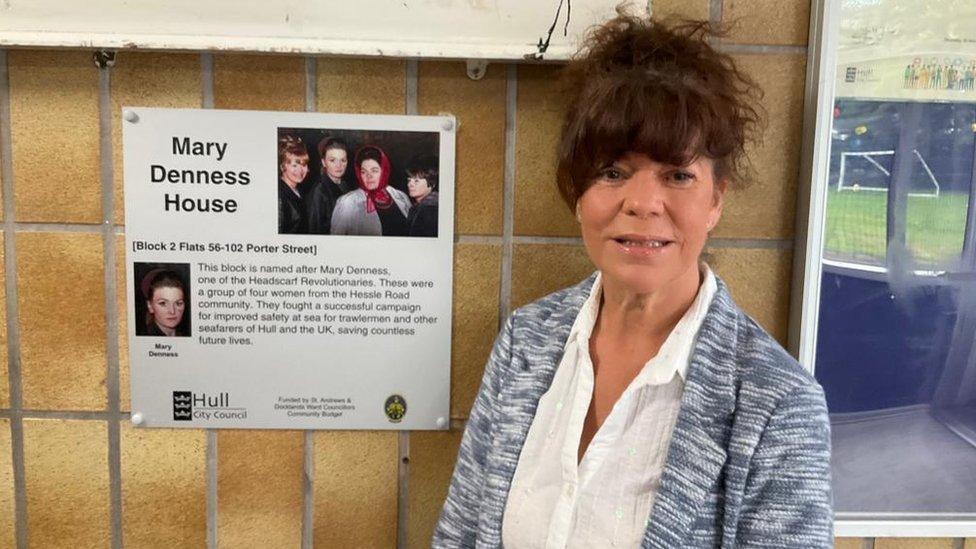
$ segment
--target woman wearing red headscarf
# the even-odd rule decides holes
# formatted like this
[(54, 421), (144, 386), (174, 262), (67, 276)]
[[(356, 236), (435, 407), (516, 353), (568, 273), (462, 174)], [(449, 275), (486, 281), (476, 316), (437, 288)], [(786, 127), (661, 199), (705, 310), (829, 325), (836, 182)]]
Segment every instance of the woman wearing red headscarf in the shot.
[(332, 235), (405, 236), (409, 234), (407, 219), (410, 207), (410, 199), (405, 193), (387, 185), (391, 171), (389, 159), (379, 147), (368, 145), (359, 149), (355, 157), (354, 168), (359, 188), (340, 197), (333, 212), (331, 226)]

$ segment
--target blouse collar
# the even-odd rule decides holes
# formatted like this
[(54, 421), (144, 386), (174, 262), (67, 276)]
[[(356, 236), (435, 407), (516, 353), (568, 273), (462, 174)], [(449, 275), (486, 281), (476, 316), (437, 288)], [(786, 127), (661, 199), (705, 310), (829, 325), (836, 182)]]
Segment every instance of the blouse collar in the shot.
[[(656, 385), (668, 383), (676, 372), (684, 382), (687, 376), (690, 356), (699, 330), (717, 290), (716, 278), (708, 265), (703, 262), (700, 266), (702, 281), (695, 299), (668, 336), (656, 355), (649, 360), (631, 384), (631, 388), (646, 385)], [(574, 322), (566, 345), (575, 344), (581, 349), (588, 349), (590, 338), (598, 316), (602, 293), (602, 273), (597, 272), (593, 285)]]

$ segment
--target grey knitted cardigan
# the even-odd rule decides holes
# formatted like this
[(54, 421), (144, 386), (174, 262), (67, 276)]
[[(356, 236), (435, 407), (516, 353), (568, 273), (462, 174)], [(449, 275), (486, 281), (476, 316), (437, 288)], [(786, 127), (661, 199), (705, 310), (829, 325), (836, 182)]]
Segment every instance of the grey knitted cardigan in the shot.
[[(830, 548), (833, 539), (829, 463), (830, 452), (829, 425), (823, 393), (814, 378), (733, 302), (724, 283), (719, 279), (717, 292), (703, 322), (693, 350), (679, 412), (658, 492), (642, 542), (643, 548), (718, 547)], [(551, 383), (573, 323), (593, 284), (593, 276), (575, 286), (555, 293), (513, 312), (496, 340), (464, 434), (447, 497), (431, 545), (436, 548), (471, 547), (500, 547), (503, 514), (515, 469), (539, 401)]]

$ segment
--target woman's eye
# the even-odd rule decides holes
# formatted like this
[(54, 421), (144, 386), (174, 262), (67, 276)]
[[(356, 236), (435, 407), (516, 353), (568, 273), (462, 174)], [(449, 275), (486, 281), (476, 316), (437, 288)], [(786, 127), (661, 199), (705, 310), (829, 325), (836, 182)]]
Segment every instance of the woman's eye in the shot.
[(696, 178), (694, 174), (688, 171), (677, 171), (672, 174), (672, 179), (677, 182), (682, 183), (688, 183), (695, 180)]
[(609, 167), (602, 169), (599, 173), (599, 179), (603, 180), (612, 181), (617, 181), (623, 179), (624, 175), (621, 170), (613, 167)]

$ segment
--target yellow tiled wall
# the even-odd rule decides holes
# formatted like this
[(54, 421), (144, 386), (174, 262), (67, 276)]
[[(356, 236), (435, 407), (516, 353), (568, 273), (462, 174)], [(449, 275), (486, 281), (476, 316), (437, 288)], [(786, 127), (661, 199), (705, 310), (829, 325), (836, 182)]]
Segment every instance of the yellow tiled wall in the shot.
[[(0, 274), (15, 284), (16, 295), (0, 294), (15, 316), (0, 322), (0, 547), (202, 547), (214, 542), (224, 547), (294, 547), (306, 542), (322, 547), (427, 546), (445, 492), (462, 431), (502, 314), (587, 276), (593, 269), (579, 241), (576, 222), (553, 190), (554, 154), (563, 102), (555, 85), (558, 66), (491, 64), (482, 80), (470, 80), (461, 62), (215, 54), (120, 52), (112, 68), (96, 69), (90, 51), (8, 50), (0, 55), (0, 124), (0, 150), (5, 209), (15, 217), (4, 220)], [(445, 432), (344, 432), (144, 430), (130, 427), (124, 293), (124, 218), (119, 110), (122, 105), (385, 113), (454, 114), (458, 120), (451, 408), (452, 430)], [(739, 303), (782, 342), (786, 339), (809, 5), (800, 0), (660, 0), (652, 3), (656, 17), (670, 14), (740, 21), (723, 44), (763, 86), (770, 123), (765, 143), (750, 151), (756, 179), (727, 197), (724, 217), (707, 252), (711, 265), (728, 283)], [(953, 547), (953, 540), (877, 540), (875, 547)], [(862, 547), (862, 539), (841, 539), (836, 547)]]

